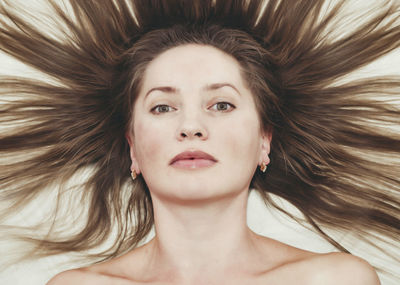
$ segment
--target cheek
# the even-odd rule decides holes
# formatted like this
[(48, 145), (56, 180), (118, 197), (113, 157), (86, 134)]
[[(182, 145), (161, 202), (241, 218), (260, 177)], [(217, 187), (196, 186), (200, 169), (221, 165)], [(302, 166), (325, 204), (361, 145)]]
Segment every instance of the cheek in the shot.
[(139, 121), (135, 126), (135, 151), (137, 158), (137, 160), (142, 172), (146, 172), (147, 169), (152, 168), (151, 164), (158, 160), (155, 159), (160, 156), (159, 153), (162, 149), (163, 143), (164, 145), (162, 129), (158, 128), (152, 124), (144, 121)]
[(230, 121), (230, 126), (226, 128), (226, 132), (222, 136), (221, 140), (225, 143), (221, 146), (230, 149), (230, 155), (237, 160), (239, 160), (239, 164), (248, 166), (258, 162), (258, 158), (260, 150), (260, 132), (259, 123), (258, 119), (251, 115), (235, 120), (234, 124)]

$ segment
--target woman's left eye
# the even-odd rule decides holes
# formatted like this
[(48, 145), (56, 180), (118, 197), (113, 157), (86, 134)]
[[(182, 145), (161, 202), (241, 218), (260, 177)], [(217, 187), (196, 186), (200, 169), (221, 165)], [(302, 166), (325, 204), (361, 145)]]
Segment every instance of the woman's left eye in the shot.
[(151, 112), (151, 113), (155, 114), (159, 114), (171, 112), (175, 110), (174, 108), (168, 105), (164, 104), (159, 104), (161, 105), (158, 105), (154, 107), (150, 110)]
[(232, 111), (236, 107), (232, 104), (227, 102), (219, 102), (213, 105), (208, 109), (210, 109), (215, 111), (226, 112)]

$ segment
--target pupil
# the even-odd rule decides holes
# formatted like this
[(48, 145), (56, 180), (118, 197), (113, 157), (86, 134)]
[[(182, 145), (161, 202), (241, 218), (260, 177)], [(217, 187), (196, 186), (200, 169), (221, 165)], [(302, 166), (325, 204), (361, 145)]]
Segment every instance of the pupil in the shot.
[(226, 110), (227, 108), (227, 104), (225, 103), (218, 103), (217, 108), (219, 110)]

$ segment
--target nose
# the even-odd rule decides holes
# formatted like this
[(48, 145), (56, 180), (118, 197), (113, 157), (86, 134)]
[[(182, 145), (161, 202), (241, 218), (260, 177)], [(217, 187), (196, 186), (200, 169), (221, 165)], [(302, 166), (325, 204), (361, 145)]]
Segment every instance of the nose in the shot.
[(206, 140), (208, 137), (208, 132), (203, 119), (201, 115), (197, 112), (188, 112), (182, 115), (181, 122), (178, 128), (177, 136), (179, 141), (190, 139), (195, 139)]

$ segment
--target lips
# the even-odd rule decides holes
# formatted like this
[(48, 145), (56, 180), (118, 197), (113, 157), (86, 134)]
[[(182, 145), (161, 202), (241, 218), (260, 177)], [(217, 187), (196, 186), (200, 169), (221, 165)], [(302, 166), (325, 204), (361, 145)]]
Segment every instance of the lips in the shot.
[(171, 160), (170, 165), (180, 168), (188, 168), (190, 169), (207, 167), (211, 166), (217, 162), (217, 161), (214, 157), (207, 153), (200, 151), (186, 151), (181, 153), (176, 156)]

